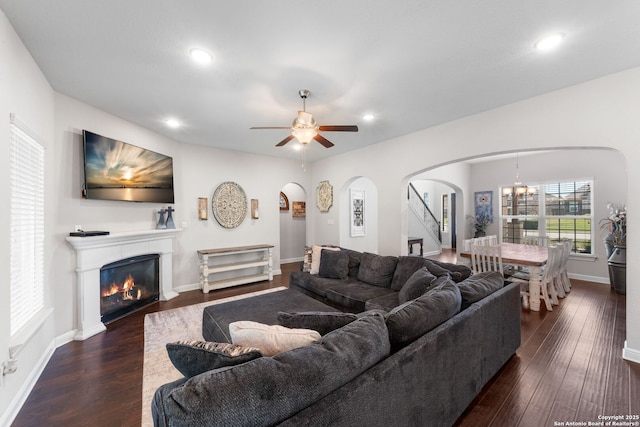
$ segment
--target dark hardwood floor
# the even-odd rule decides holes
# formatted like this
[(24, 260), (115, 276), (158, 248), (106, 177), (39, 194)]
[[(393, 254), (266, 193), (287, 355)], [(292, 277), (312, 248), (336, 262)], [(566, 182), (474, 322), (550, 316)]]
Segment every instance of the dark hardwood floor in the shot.
[[(601, 415), (640, 415), (640, 365), (624, 361), (621, 356), (625, 335), (625, 297), (611, 291), (607, 285), (572, 280), (573, 288), (570, 294), (548, 313), (543, 306), (540, 312), (522, 311), (522, 344), (518, 351), (484, 389), (458, 421), (457, 426), (553, 426), (561, 422), (573, 421), (596, 422)], [(279, 286), (288, 286), (288, 271), (299, 266), (295, 264), (282, 265), (283, 275), (275, 277), (272, 282), (262, 282), (204, 294), (200, 291), (185, 292), (171, 301), (156, 303), (109, 325), (107, 331), (81, 342), (71, 342), (57, 349), (12, 426), (139, 426), (141, 421), (141, 404), (143, 349), (143, 319), (145, 314)], [(455, 262), (455, 252), (445, 251), (438, 259)]]

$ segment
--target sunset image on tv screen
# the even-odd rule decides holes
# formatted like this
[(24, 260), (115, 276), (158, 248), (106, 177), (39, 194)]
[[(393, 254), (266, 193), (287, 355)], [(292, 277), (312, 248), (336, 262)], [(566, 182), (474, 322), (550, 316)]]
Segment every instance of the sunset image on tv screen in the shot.
[(90, 199), (120, 200), (148, 202), (174, 203), (173, 184), (173, 161), (171, 157), (90, 132), (84, 130), (85, 154), (86, 197)]

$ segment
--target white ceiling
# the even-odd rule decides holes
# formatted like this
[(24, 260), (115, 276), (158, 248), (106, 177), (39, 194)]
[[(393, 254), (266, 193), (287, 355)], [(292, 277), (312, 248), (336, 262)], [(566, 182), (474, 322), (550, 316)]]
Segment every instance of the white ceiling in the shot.
[[(417, 0), (390, 1), (378, 0), (323, 1), (295, 0), (256, 1), (168, 0), (120, 0), (98, 1), (76, 0), (0, 0), (1, 7), (55, 90), (179, 141), (275, 156), (298, 158), (300, 154), (292, 150), (293, 142), (279, 149), (274, 145), (288, 134), (286, 130), (248, 130), (252, 126), (289, 126), (302, 106), (297, 90), (309, 89), (312, 94), (306, 104), (320, 125), (358, 124), (360, 133), (323, 133), (337, 145), (329, 150), (312, 141), (305, 157), (310, 161), (334, 155), (567, 86), (640, 65), (640, 0), (561, 0), (463, 0), (451, 1)], [(537, 39), (556, 30), (566, 33), (565, 41), (556, 51), (541, 53), (532, 47)], [(208, 67), (195, 65), (187, 54), (191, 47), (204, 47), (216, 56)], [(163, 122), (173, 116), (185, 124), (179, 129), (168, 129)], [(363, 122), (363, 113), (375, 113), (375, 122)]]

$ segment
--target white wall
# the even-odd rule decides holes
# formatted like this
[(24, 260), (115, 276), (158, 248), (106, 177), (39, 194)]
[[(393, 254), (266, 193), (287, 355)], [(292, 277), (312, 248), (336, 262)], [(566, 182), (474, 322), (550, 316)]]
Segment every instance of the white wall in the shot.
[[(299, 185), (295, 183), (288, 183), (281, 190), (288, 198), (290, 205), (289, 210), (285, 211), (279, 211), (280, 223), (280, 254), (282, 262), (286, 262), (301, 261), (303, 258), (304, 248), (306, 244), (306, 232), (307, 224), (306, 217), (295, 217), (292, 215), (293, 209), (293, 202), (298, 201), (307, 202), (307, 197), (305, 190)], [(308, 202), (305, 209), (310, 210), (311, 206)]]
[[(406, 253), (407, 223), (406, 183), (413, 175), (443, 165), (478, 156), (531, 149), (578, 148), (611, 147), (621, 152), (628, 164), (639, 164), (640, 152), (636, 147), (640, 138), (640, 128), (637, 124), (640, 113), (640, 68), (635, 68), (454, 121), (313, 163), (312, 178), (313, 184), (327, 179), (340, 188), (352, 175), (369, 177), (377, 187), (379, 199), (389, 202), (379, 208), (379, 251), (383, 254)], [(640, 361), (640, 311), (627, 309), (627, 346), (624, 353), (625, 357)], [(312, 237), (336, 235), (338, 227), (325, 221), (313, 221)], [(628, 247), (628, 259), (636, 259), (640, 249), (640, 234), (629, 226)], [(627, 307), (635, 307), (640, 301), (640, 284), (629, 280), (627, 286)], [(627, 197), (630, 224), (640, 221), (640, 197)], [(640, 169), (629, 168), (626, 177), (627, 186), (640, 181)], [(628, 277), (636, 277), (640, 272), (640, 265), (630, 262), (627, 267)], [(462, 203), (458, 203), (458, 211), (466, 211)], [(609, 165), (613, 170), (620, 165)], [(469, 195), (463, 202), (470, 203)]]
[[(56, 143), (59, 148), (56, 162), (60, 165), (55, 184), (56, 197), (61, 201), (55, 222), (56, 228), (54, 237), (56, 258), (55, 307), (62, 307), (68, 304), (69, 296), (75, 295), (75, 253), (64, 239), (77, 223), (87, 230), (129, 231), (155, 228), (156, 218), (155, 213), (163, 204), (87, 200), (80, 198), (82, 129), (87, 129), (102, 135), (147, 148), (174, 157), (175, 214), (174, 223), (183, 229), (176, 237), (173, 258), (174, 287), (182, 290), (194, 288), (199, 280), (197, 250), (204, 249), (265, 243), (274, 245), (274, 266), (278, 270), (280, 261), (280, 217), (278, 193), (292, 179), (305, 184), (308, 178), (301, 170), (297, 161), (255, 155), (186, 144), (181, 144), (62, 95), (56, 94)], [(237, 228), (228, 229), (218, 225), (209, 207), (209, 220), (200, 222), (197, 217), (198, 197), (207, 197), (210, 206), (212, 196), (218, 185), (226, 181), (236, 181), (244, 190), (248, 199), (259, 199), (260, 219), (251, 219), (249, 214)], [(56, 312), (56, 331), (59, 335), (75, 328), (75, 313), (71, 310)]]
[[(0, 182), (4, 183), (0, 188), (0, 197), (6, 204), (9, 199), (9, 157), (10, 113), (16, 114), (17, 118), (39, 136), (45, 147), (45, 208), (47, 213), (55, 211), (58, 202), (54, 194), (53, 176), (57, 167), (55, 160), (54, 131), (54, 92), (13, 29), (3, 12), (0, 10), (0, 135), (3, 135), (0, 147)], [(0, 386), (0, 425), (5, 425), (15, 416), (29, 389), (36, 379), (43, 359), (48, 358), (53, 351), (54, 320), (49, 316), (28, 342), (20, 350), (18, 358), (18, 370), (14, 373), (3, 377)], [(10, 293), (9, 238), (9, 211), (6, 207), (0, 210), (0, 239), (1, 245), (0, 270), (2, 275), (0, 279), (0, 333), (0, 364), (9, 359), (10, 329), (9, 297)], [(51, 308), (54, 282), (49, 274), (57, 266), (52, 262), (53, 254), (52, 230), (56, 220), (47, 214), (45, 220), (45, 308)]]

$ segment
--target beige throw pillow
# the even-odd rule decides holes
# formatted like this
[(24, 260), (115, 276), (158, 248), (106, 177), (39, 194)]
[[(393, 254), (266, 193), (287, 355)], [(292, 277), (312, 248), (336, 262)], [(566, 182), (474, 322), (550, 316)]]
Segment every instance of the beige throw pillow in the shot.
[(311, 274), (317, 275), (319, 272), (321, 258), (321, 254), (323, 249), (325, 250), (340, 251), (340, 248), (335, 247), (313, 246), (312, 249), (312, 257), (310, 273)]
[(300, 347), (307, 346), (320, 339), (321, 335), (316, 331), (307, 329), (294, 329), (288, 328), (278, 325), (267, 325), (251, 321), (237, 321), (229, 324), (229, 330), (231, 338), (233, 344), (244, 346), (257, 348), (262, 352), (264, 356), (272, 356), (276, 354)]

